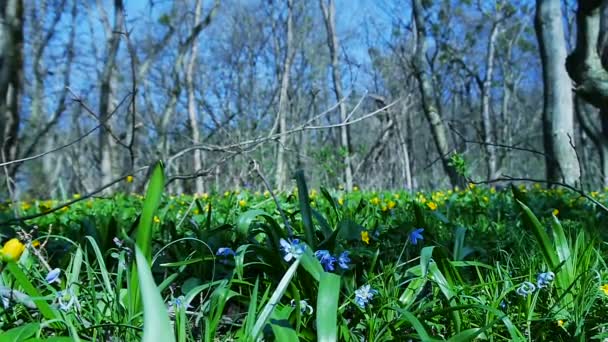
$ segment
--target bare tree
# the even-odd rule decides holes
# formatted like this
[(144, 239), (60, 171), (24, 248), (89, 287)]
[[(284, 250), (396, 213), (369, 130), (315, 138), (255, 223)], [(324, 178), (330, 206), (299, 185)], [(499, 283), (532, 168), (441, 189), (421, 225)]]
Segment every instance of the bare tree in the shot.
[(454, 186), (461, 184), (462, 180), (450, 162), (450, 150), (446, 128), (439, 110), (439, 104), (435, 94), (436, 92), (428, 70), (428, 64), (426, 55), (427, 51), (427, 38), (425, 20), (424, 8), (421, 0), (412, 0), (413, 15), (416, 27), (416, 48), (413, 64), (416, 76), (418, 80), (420, 92), (422, 96), (422, 101), (423, 111), (431, 127), (432, 135), (444, 169), (449, 178), (451, 185)]
[[(192, 44), (188, 63), (186, 67), (186, 79), (188, 111), (189, 124), (191, 132), (192, 143), (196, 144), (200, 143), (200, 133), (198, 125), (198, 113), (195, 100), (194, 75), (194, 66), (197, 60), (198, 48), (198, 40), (194, 40)], [(201, 151), (193, 151), (193, 166), (195, 173), (202, 169), (202, 164)], [(197, 0), (195, 6), (194, 25), (195, 27), (200, 20), (201, 16), (202, 0)], [(201, 193), (204, 191), (203, 177), (197, 177), (195, 180), (195, 188), (196, 192)]]
[[(339, 61), (340, 45), (336, 30), (335, 17), (335, 4), (334, 0), (320, 0), (320, 4), (324, 19), (327, 33), (327, 43), (330, 53), (332, 74), (333, 86), (336, 99), (339, 103), (340, 122), (347, 122), (347, 113), (346, 104), (343, 100), (342, 79)], [(350, 136), (350, 129), (348, 125), (340, 126), (340, 142), (344, 155), (344, 178), (346, 189), (350, 191), (353, 186), (353, 171), (351, 159), (352, 155)]]
[[(110, 30), (106, 28), (106, 33), (108, 40), (106, 50), (106, 57), (100, 81), (99, 110), (99, 122), (106, 123), (110, 110), (110, 104), (112, 96), (112, 77), (120, 44), (122, 32), (124, 25), (124, 6), (122, 0), (114, 0), (114, 27)], [(113, 142), (108, 124), (101, 126), (98, 141), (98, 149), (99, 167), (101, 175), (99, 178), (100, 182), (98, 186), (109, 183), (112, 178), (112, 148)]]
[[(22, 90), (23, 68), (23, 2), (19, 0), (10, 0), (0, 3), (0, 126), (0, 160), (5, 161), (17, 159), (19, 151), (19, 131), (21, 118), (20, 111), (20, 98)], [(14, 174), (14, 166), (8, 170), (8, 176), (12, 178)]]
[[(287, 117), (289, 105), (288, 93), (290, 82), (291, 67), (295, 54), (293, 31), (293, 0), (287, 0), (286, 42), (286, 49), (281, 78), (279, 97), (278, 114), (277, 123), (279, 132), (283, 132), (287, 131)], [(283, 189), (286, 185), (287, 181), (287, 164), (285, 152), (288, 136), (282, 134), (279, 138), (276, 163), (276, 185), (279, 189)], [(271, 134), (276, 130), (272, 129)]]
[(539, 43), (542, 66), (544, 91), (543, 104), (543, 127), (547, 180), (555, 182), (560, 181), (573, 186), (580, 181), (580, 172), (574, 144), (573, 100), (569, 78), (564, 65), (566, 57), (566, 49), (564, 31), (562, 20), (561, 4), (560, 0), (537, 0), (537, 9), (535, 19), (535, 27)]

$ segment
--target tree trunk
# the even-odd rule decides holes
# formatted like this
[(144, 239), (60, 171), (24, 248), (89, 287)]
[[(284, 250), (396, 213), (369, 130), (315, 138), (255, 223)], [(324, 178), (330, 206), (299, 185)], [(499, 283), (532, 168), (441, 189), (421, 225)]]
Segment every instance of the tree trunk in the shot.
[[(195, 92), (193, 76), (198, 50), (198, 40), (194, 40), (191, 47), (190, 55), (186, 70), (186, 80), (189, 124), (191, 132), (192, 144), (197, 145), (200, 143), (200, 133), (198, 125), (198, 112), (196, 106)], [(201, 151), (196, 149), (193, 153), (193, 173), (199, 172), (202, 168), (202, 164)], [(195, 11), (194, 26), (200, 21), (202, 5), (202, 0), (197, 0), (195, 7)], [(195, 180), (195, 190), (198, 194), (204, 192), (204, 186), (202, 177), (197, 177)]]
[[(344, 124), (347, 119), (347, 111), (345, 102), (343, 98), (342, 81), (339, 60), (340, 47), (335, 24), (335, 0), (329, 0), (326, 5), (325, 0), (320, 0), (320, 3), (324, 18), (327, 34), (327, 41), (330, 53), (333, 85), (336, 98), (339, 102), (340, 122)], [(344, 178), (346, 189), (351, 192), (353, 185), (353, 172), (351, 158), (350, 130), (348, 125), (344, 125), (340, 127), (340, 144), (343, 150), (344, 156)]]
[[(1, 2), (0, 13), (0, 161), (8, 161), (16, 159), (18, 155), (20, 116), (19, 105), (22, 91), (23, 71), (23, 2), (19, 0), (10, 0)], [(9, 177), (13, 178), (16, 167), (8, 166)]]
[(445, 172), (448, 176), (452, 186), (462, 185), (463, 181), (454, 168), (450, 164), (450, 150), (447, 135), (447, 131), (438, 108), (437, 100), (435, 97), (435, 90), (430, 76), (427, 71), (428, 67), (426, 57), (427, 46), (426, 37), (426, 30), (424, 20), (424, 12), (422, 0), (412, 0), (413, 14), (416, 27), (416, 48), (413, 64), (421, 95), (424, 114), (431, 127), (431, 132)]
[(543, 130), (546, 166), (546, 176), (548, 181), (561, 182), (572, 185), (577, 184), (580, 180), (580, 171), (574, 146), (573, 107), (573, 99), (571, 89), (571, 82), (564, 66), (566, 58), (566, 49), (562, 18), (561, 5), (559, 0), (537, 0), (536, 6), (535, 27), (540, 49), (543, 77), (544, 90), (543, 105)]
[[(283, 67), (279, 97), (278, 114), (278, 129), (279, 133), (283, 133), (287, 131), (287, 114), (289, 106), (288, 103), (288, 94), (290, 79), (291, 66), (294, 58), (293, 33), (293, 0), (287, 0), (287, 8), (286, 39), (286, 52)], [(282, 190), (286, 187), (288, 177), (287, 162), (285, 156), (285, 149), (287, 142), (287, 135), (282, 134), (279, 138), (276, 163), (277, 161), (276, 182), (277, 188)]]
[(497, 159), (495, 146), (491, 145), (495, 143), (492, 118), (490, 116), (490, 105), (491, 99), (492, 81), (494, 69), (495, 53), (495, 43), (498, 33), (499, 24), (495, 23), (492, 27), (490, 35), (488, 39), (488, 43), (486, 61), (486, 68), (484, 80), (482, 84), (481, 95), (482, 99), (482, 112), (483, 134), (484, 146), (487, 157), (487, 180), (492, 179), (496, 177), (497, 169)]
[(99, 186), (107, 184), (112, 181), (112, 155), (111, 151), (112, 139), (111, 135), (109, 131), (110, 124), (106, 122), (110, 113), (109, 109), (112, 96), (112, 88), (111, 84), (112, 76), (121, 39), (121, 32), (124, 27), (124, 10), (122, 0), (114, 0), (114, 25), (113, 30), (109, 32), (110, 36), (108, 42), (107, 55), (101, 77), (101, 82), (99, 102), (99, 119), (101, 123), (98, 145), (100, 169), (101, 173)]

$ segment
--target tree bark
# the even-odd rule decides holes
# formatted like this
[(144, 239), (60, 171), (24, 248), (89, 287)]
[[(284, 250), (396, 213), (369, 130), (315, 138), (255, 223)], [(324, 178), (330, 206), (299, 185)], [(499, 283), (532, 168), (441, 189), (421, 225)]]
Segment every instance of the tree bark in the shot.
[(602, 60), (598, 45), (600, 39), (601, 27), (601, 18), (602, 0), (579, 0), (577, 12), (577, 29), (576, 46), (574, 50), (566, 59), (566, 67), (569, 75), (576, 85), (576, 93), (588, 102), (600, 109), (608, 106), (608, 72), (602, 64)]
[[(278, 109), (278, 132), (282, 133), (287, 131), (287, 114), (289, 106), (288, 103), (288, 93), (290, 82), (291, 67), (295, 54), (295, 50), (293, 44), (293, 0), (287, 0), (286, 44), (286, 51), (281, 78)], [(281, 135), (278, 142), (277, 157), (276, 185), (278, 189), (282, 189), (286, 188), (288, 176), (287, 163), (285, 155), (285, 148), (287, 144), (287, 135)]]
[[(193, 77), (198, 51), (198, 40), (194, 40), (191, 47), (189, 59), (186, 69), (186, 81), (189, 125), (191, 133), (192, 144), (198, 145), (200, 142), (200, 133), (198, 125), (198, 113), (196, 105), (194, 82)], [(199, 172), (202, 168), (202, 164), (201, 151), (196, 149), (193, 153), (193, 173)], [(200, 21), (202, 6), (202, 0), (197, 0), (195, 7), (195, 11), (194, 26)], [(204, 186), (202, 177), (197, 177), (195, 180), (195, 191), (201, 194), (204, 190)]]
[[(0, 161), (7, 161), (16, 159), (19, 151), (20, 101), (22, 91), (23, 75), (23, 27), (24, 23), (23, 4), (22, 0), (10, 0), (1, 2), (0, 13), (0, 133)], [(8, 166), (9, 177), (14, 178), (15, 166)]]
[(495, 23), (492, 27), (490, 35), (488, 39), (488, 43), (486, 59), (486, 68), (484, 80), (482, 84), (481, 95), (482, 99), (482, 114), (483, 132), (484, 146), (487, 157), (487, 180), (492, 179), (496, 177), (497, 169), (497, 163), (496, 150), (493, 145), (495, 142), (494, 136), (493, 121), (490, 115), (491, 92), (494, 68), (495, 54), (495, 43), (499, 29), (499, 23)]
[[(332, 78), (336, 99), (339, 103), (340, 122), (345, 123), (347, 119), (347, 113), (346, 104), (343, 98), (342, 81), (339, 60), (340, 47), (335, 24), (335, 0), (329, 0), (326, 4), (324, 0), (320, 0), (321, 9), (323, 13), (327, 34), (327, 42), (330, 53), (332, 73)], [(344, 179), (346, 190), (351, 191), (353, 187), (353, 169), (351, 159), (350, 129), (348, 125), (344, 125), (340, 127), (340, 142), (344, 155)]]
[(100, 131), (98, 139), (99, 165), (101, 175), (99, 178), (100, 182), (98, 186), (110, 183), (112, 180), (112, 150), (111, 152), (112, 138), (109, 130), (110, 124), (106, 122), (110, 112), (109, 108), (112, 95), (112, 87), (111, 82), (121, 39), (121, 32), (124, 27), (124, 10), (122, 0), (114, 0), (114, 25), (113, 30), (109, 32), (110, 36), (108, 42), (107, 55), (101, 77), (101, 82), (99, 102), (99, 118), (100, 122), (105, 123), (100, 127)]
[(447, 131), (440, 112), (435, 94), (436, 93), (430, 76), (427, 71), (428, 67), (428, 63), (426, 57), (427, 48), (426, 33), (426, 28), (424, 20), (424, 9), (422, 4), (422, 0), (412, 0), (413, 14), (416, 27), (416, 48), (413, 64), (421, 95), (423, 111), (431, 127), (431, 132), (445, 172), (448, 176), (452, 186), (462, 185), (463, 181), (454, 168), (450, 164), (450, 150), (447, 135)]
[(543, 131), (547, 180), (575, 185), (580, 181), (580, 170), (574, 144), (573, 100), (570, 80), (564, 66), (566, 58), (566, 51), (564, 31), (562, 21), (561, 4), (559, 0), (537, 0), (536, 5), (535, 28), (539, 44), (543, 75), (544, 92), (543, 101)]

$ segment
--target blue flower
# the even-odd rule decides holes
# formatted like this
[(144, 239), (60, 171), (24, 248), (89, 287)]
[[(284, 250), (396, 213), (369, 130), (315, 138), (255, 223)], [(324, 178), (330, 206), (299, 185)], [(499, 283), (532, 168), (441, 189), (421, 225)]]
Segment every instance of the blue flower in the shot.
[(374, 298), (372, 297), (378, 293), (378, 291), (377, 290), (371, 289), (371, 285), (364, 285), (359, 288), (359, 289), (355, 291), (355, 301), (358, 306), (362, 308), (366, 308), (364, 307)]
[(67, 289), (56, 293), (56, 298), (58, 302), (60, 309), (64, 311), (70, 311), (73, 306), (80, 307), (77, 297), (72, 287), (70, 287)]
[(555, 276), (556, 275), (552, 272), (547, 272), (543, 273), (540, 273), (537, 277), (537, 285), (538, 289), (546, 287), (548, 285), (554, 280)]
[(218, 256), (222, 256), (226, 257), (230, 255), (235, 255), (235, 253), (231, 248), (227, 247), (221, 247), (217, 250), (216, 255)]
[(411, 231), (409, 235), (409, 239), (413, 245), (416, 245), (417, 244), (419, 240), (423, 240), (424, 239), (422, 233), (423, 231), (424, 233), (424, 228), (415, 228), (415, 229)]
[(59, 277), (61, 273), (61, 271), (59, 268), (55, 268), (48, 273), (46, 277), (46, 281), (48, 284), (52, 284), (60, 281), (60, 278)]
[(506, 301), (502, 300), (499, 305), (500, 305), (500, 308), (504, 310), (507, 308), (507, 304)]
[(523, 283), (522, 283), (518, 289), (516, 291), (517, 294), (521, 296), (526, 296), (532, 293), (536, 290), (536, 286), (532, 283), (527, 281)]
[(282, 238), (280, 240), (281, 249), (285, 252), (284, 261), (288, 262), (304, 253), (305, 245), (301, 244), (298, 239), (292, 239), (291, 243)]
[(185, 302), (185, 298), (184, 296), (180, 296), (176, 298), (173, 298), (167, 303), (168, 307), (168, 312), (171, 317), (175, 316), (175, 312), (182, 309), (186, 310), (193, 307), (190, 304)]
[(328, 250), (319, 250), (314, 253), (321, 263), (326, 271), (334, 271), (335, 269), (334, 265), (332, 265), (336, 262), (336, 258), (332, 256), (331, 255)]
[[(313, 310), (312, 306), (308, 304), (306, 300), (300, 300), (299, 303), (300, 310), (302, 314), (308, 313), (310, 315), (312, 314), (314, 310)], [(295, 300), (292, 299), (290, 303), (291, 307), (296, 307), (296, 303)]]
[(350, 263), (351, 259), (348, 257), (349, 253), (348, 251), (343, 251), (338, 258), (338, 262), (339, 266), (343, 269), (348, 269), (348, 263)]

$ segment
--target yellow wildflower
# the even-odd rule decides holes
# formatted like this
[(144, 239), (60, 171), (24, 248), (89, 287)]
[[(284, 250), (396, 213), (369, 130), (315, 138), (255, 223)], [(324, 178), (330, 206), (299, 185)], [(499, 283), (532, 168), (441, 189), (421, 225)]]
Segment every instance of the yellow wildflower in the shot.
[(353, 186), (353, 191), (355, 192), (359, 191), (359, 187), (357, 186)]
[(315, 199), (317, 196), (317, 191), (313, 189), (314, 190), (311, 190), (309, 195), (310, 199)]
[(225, 198), (226, 197), (230, 196), (230, 191), (226, 191), (224, 194)]
[(370, 201), (371, 204), (375, 205), (379, 205), (381, 201), (377, 196), (373, 198)]
[(383, 212), (384, 212), (388, 211), (388, 207), (386, 205), (382, 205), (381, 210)]
[(473, 190), (474, 188), (475, 190), (476, 185), (473, 183), (469, 183), (468, 185), (469, 189)]
[(41, 243), (37, 240), (33, 240), (35, 241), (32, 241), (31, 246), (32, 244), (32, 247), (36, 248), (40, 246)]
[(6, 242), (3, 247), (0, 251), (0, 255), (6, 260), (6, 259), (15, 261), (19, 259), (25, 249), (25, 245), (15, 238), (13, 238)]
[(594, 191), (590, 193), (591, 197), (596, 198), (594, 197), (598, 197), (599, 193), (596, 191)]
[(270, 197), (270, 193), (267, 189), (263, 194), (265, 198), (269, 198)]
[(489, 202), (489, 198), (487, 196), (483, 196), (483, 198), (482, 198), (484, 202), (488, 203)]
[(209, 194), (206, 192), (202, 194), (201, 197), (203, 200), (207, 200), (209, 198)]
[(199, 209), (193, 209), (192, 213), (195, 215), (198, 215), (199, 213)]
[(80, 199), (81, 197), (82, 196), (78, 193), (74, 194), (73, 193), (73, 198), (76, 199)]
[(604, 292), (604, 294), (608, 296), (608, 284), (604, 284), (604, 285), (599, 288)]
[(490, 193), (492, 194), (496, 193), (496, 191), (495, 187), (491, 187), (490, 189)]
[(339, 205), (343, 205), (344, 203), (344, 198), (340, 197), (339, 199), (338, 197), (338, 203)]
[(559, 212), (559, 210), (558, 209), (554, 209), (552, 212), (552, 213), (554, 216), (558, 216)]
[(344, 185), (340, 184), (338, 187), (339, 190), (344, 190)]
[(418, 198), (418, 201), (423, 204), (426, 203), (427, 200), (424, 195), (420, 195)]
[(430, 209), (433, 211), (437, 209), (437, 205), (436, 203), (431, 201), (432, 202), (428, 202), (427, 205), (429, 208)]
[(455, 186), (454, 189), (455, 192), (459, 192), (460, 190), (458, 186)]
[(24, 211), (26, 211), (31, 208), (31, 204), (27, 202), (22, 202), (21, 205), (21, 209)]
[(369, 244), (369, 235), (368, 231), (362, 231), (361, 234), (361, 240), (367, 244)]
[(156, 223), (160, 223), (161, 221), (159, 217), (158, 216), (154, 216), (153, 220), (155, 224)]
[(389, 202), (387, 204), (388, 209), (392, 209), (391, 210), (395, 208), (397, 204), (395, 201), (389, 200)]
[(242, 199), (242, 200), (239, 201), (239, 205), (242, 209), (243, 208), (247, 205), (247, 202), (246, 201)]
[(65, 206), (61, 208), (60, 211), (63, 212), (67, 212), (69, 210), (69, 206)]
[(134, 179), (135, 178), (131, 175), (128, 175), (126, 178), (126, 182), (128, 183), (132, 183)]
[(86, 203), (86, 207), (90, 209), (93, 207), (93, 202), (92, 200), (88, 200)]
[(561, 319), (557, 321), (557, 325), (560, 327), (564, 327), (565, 323), (563, 319), (562, 321)]
[(398, 199), (400, 199), (400, 194), (398, 193), (394, 193), (393, 196), (393, 198)]

